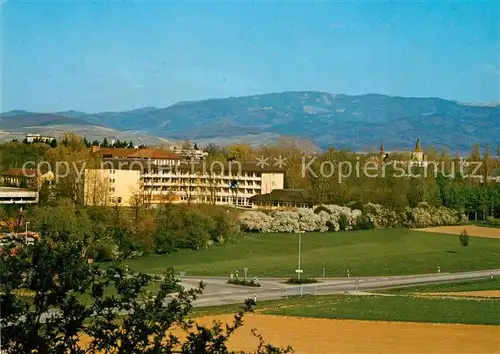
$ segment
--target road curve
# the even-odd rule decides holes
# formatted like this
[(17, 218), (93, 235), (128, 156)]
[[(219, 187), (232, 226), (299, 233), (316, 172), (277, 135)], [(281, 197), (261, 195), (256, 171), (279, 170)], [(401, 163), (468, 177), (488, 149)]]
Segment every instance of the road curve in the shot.
[(500, 269), (464, 272), (456, 273), (441, 273), (421, 275), (391, 276), (325, 279), (316, 284), (294, 285), (283, 284), (283, 279), (273, 278), (259, 278), (260, 287), (249, 287), (226, 284), (227, 278), (209, 277), (194, 277), (184, 278), (182, 282), (187, 289), (197, 285), (201, 280), (206, 286), (204, 292), (195, 303), (196, 307), (201, 307), (243, 303), (244, 299), (256, 297), (257, 301), (279, 299), (285, 298), (289, 296), (306, 295), (323, 295), (343, 293), (357, 291), (364, 291), (436, 283), (442, 283), (477, 279), (500, 276)]

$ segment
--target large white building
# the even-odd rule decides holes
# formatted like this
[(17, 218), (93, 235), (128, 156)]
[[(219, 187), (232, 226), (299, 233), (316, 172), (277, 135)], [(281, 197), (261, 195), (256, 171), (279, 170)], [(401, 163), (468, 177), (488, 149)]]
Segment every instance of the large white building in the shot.
[(284, 170), (273, 167), (266, 167), (262, 168), (253, 163), (244, 162), (214, 163), (209, 167), (204, 161), (181, 161), (173, 158), (169, 164), (166, 160), (160, 161), (119, 158), (106, 158), (101, 169), (86, 169), (84, 196), (86, 204), (114, 204), (129, 206), (135, 203), (139, 197), (146, 203), (153, 205), (167, 202), (182, 203), (209, 203), (221, 205), (232, 205), (244, 207), (252, 207), (250, 199), (254, 195), (270, 193), (273, 189), (284, 189)]

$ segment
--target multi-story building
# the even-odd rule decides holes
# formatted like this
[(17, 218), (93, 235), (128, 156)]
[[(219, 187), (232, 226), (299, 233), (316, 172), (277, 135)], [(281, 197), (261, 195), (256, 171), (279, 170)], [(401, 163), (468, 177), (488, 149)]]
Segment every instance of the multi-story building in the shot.
[(125, 206), (131, 206), (139, 195), (145, 203), (153, 205), (167, 202), (182, 203), (207, 203), (248, 207), (252, 205), (250, 198), (255, 195), (269, 193), (274, 189), (284, 189), (284, 170), (273, 167), (260, 167), (253, 163), (244, 162), (214, 163), (209, 167), (202, 161), (179, 162), (174, 165), (153, 164), (151, 160), (141, 160), (105, 159), (103, 163), (103, 168), (86, 170), (85, 186), (84, 191), (86, 204), (102, 204), (104, 199), (108, 205), (114, 197), (114, 203)]
[(37, 142), (51, 142), (56, 138), (49, 136), (44, 136), (40, 134), (32, 134), (30, 133), (25, 135), (26, 142), (30, 143)]

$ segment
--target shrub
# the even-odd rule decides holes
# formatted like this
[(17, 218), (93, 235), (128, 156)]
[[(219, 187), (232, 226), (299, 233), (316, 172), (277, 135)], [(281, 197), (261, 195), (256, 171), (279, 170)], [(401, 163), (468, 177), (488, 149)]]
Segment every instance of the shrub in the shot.
[(358, 222), (357, 220), (358, 229), (363, 230), (371, 229), (375, 227), (373, 215), (372, 217), (370, 214), (366, 215), (367, 214), (363, 214), (358, 216)]
[(232, 279), (230, 279), (226, 282), (229, 284), (246, 286), (255, 287), (261, 287), (261, 285), (253, 279), (249, 280), (234, 278)]
[(242, 229), (246, 231), (253, 232), (270, 232), (270, 228), (272, 220), (272, 217), (263, 212), (257, 211), (247, 211), (240, 214), (239, 221)]
[(416, 228), (421, 228), (434, 226), (453, 225), (462, 222), (462, 214), (452, 209), (444, 207), (433, 207), (426, 203), (419, 203), (416, 207), (407, 212), (408, 217), (406, 226)]
[(467, 230), (464, 229), (460, 235), (460, 242), (463, 247), (467, 247), (468, 245), (468, 234)]
[(317, 231), (321, 232), (360, 229), (403, 227), (403, 226), (416, 228), (434, 226), (459, 224), (463, 219), (463, 215), (451, 209), (443, 207), (436, 208), (426, 203), (420, 203), (414, 209), (408, 208), (402, 213), (397, 213), (378, 204), (368, 203), (363, 206), (363, 211), (346, 206), (330, 205), (322, 205), (312, 209), (300, 208), (293, 211), (273, 211), (268, 215), (258, 211), (243, 212), (240, 217), (243, 230), (261, 232), (306, 232)]
[(291, 277), (293, 278), (289, 278), (285, 283), (290, 284), (307, 284), (318, 283), (318, 281), (314, 278), (308, 278), (310, 277), (302, 278), (298, 279), (297, 277)]
[(98, 239), (93, 251), (88, 255), (96, 261), (99, 262), (111, 261), (119, 259), (120, 257), (119, 247), (118, 246), (113, 239), (109, 237)]
[(209, 242), (216, 228), (216, 223), (213, 219), (199, 211), (191, 208), (181, 208), (174, 206), (168, 206), (159, 211), (158, 222), (155, 238), (156, 253), (168, 253), (180, 249), (195, 249), (206, 248), (210, 247), (213, 242)]

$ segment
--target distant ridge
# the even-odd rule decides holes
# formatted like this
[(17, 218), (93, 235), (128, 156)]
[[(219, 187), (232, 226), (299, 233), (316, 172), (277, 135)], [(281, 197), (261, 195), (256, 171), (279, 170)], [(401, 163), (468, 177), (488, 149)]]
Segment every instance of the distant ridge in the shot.
[[(59, 115), (72, 119), (65, 124), (73, 124), (77, 119), (79, 125), (107, 127), (120, 132), (138, 132), (150, 136), (181, 140), (187, 139), (203, 143), (224, 143), (250, 141), (254, 144), (269, 142), (281, 135), (290, 135), (311, 139), (323, 148), (332, 146), (354, 150), (377, 149), (383, 139), (387, 150), (410, 149), (419, 136), (424, 147), (434, 144), (437, 148), (445, 147), (455, 151), (468, 151), (475, 143), (495, 145), (500, 142), (500, 106), (487, 104), (472, 105), (439, 98), (396, 97), (372, 93), (364, 95), (333, 94), (315, 91), (294, 91), (245, 96), (178, 102), (166, 108), (147, 107), (123, 112), (105, 112), (93, 114), (71, 111), (55, 113), (52, 118), (32, 115), (50, 125), (50, 118), (57, 122)], [(11, 120), (11, 129), (23, 129), (23, 123)], [(21, 114), (18, 110), (2, 114), (0, 119)], [(4, 121), (0, 120), (0, 130), (5, 130)], [(35, 123), (36, 118), (32, 118), (31, 123)]]

